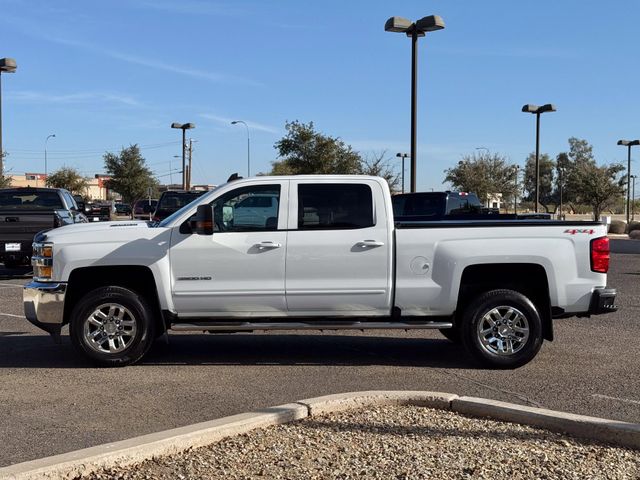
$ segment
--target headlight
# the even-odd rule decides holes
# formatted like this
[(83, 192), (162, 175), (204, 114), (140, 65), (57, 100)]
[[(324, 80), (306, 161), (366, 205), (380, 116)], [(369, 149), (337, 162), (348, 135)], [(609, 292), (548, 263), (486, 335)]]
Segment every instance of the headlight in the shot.
[(33, 276), (35, 281), (49, 281), (52, 277), (52, 265), (53, 243), (33, 242), (33, 249), (32, 263), (33, 269)]

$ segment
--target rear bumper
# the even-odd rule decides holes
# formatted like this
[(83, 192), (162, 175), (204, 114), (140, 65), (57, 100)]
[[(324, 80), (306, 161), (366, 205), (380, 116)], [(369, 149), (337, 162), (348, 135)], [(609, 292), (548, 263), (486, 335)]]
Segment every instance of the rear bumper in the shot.
[(595, 315), (615, 312), (618, 308), (615, 302), (617, 291), (613, 288), (597, 288), (592, 294), (589, 310), (589, 314)]
[(67, 283), (49, 283), (33, 281), (25, 285), (23, 292), (23, 301), (25, 316), (30, 323), (50, 333), (59, 333), (61, 327), (63, 323), (64, 301), (67, 287)]

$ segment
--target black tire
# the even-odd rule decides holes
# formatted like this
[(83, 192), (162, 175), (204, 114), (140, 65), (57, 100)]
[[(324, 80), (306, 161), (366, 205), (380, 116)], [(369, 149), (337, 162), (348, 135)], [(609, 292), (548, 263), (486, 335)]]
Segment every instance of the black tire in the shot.
[[(533, 359), (540, 349), (543, 341), (542, 324), (539, 314), (534, 304), (523, 294), (512, 290), (501, 289), (489, 291), (479, 295), (469, 306), (464, 313), (461, 329), (462, 341), (467, 351), (478, 361), (487, 367), (508, 369), (520, 367)], [(482, 335), (481, 330), (487, 331), (487, 327), (492, 330)], [(523, 327), (529, 329), (526, 336)], [(507, 325), (507, 317), (512, 324)], [(510, 345), (512, 352), (507, 351)]]
[[(155, 336), (152, 310), (143, 297), (130, 290), (120, 287), (110, 286), (98, 288), (89, 292), (81, 299), (73, 310), (70, 321), (70, 335), (72, 343), (77, 350), (96, 364), (107, 367), (120, 367), (130, 365), (141, 359), (151, 346)], [(97, 327), (95, 322), (102, 322), (103, 327)], [(113, 345), (113, 351), (102, 351), (110, 350)], [(118, 317), (123, 318), (118, 322)], [(94, 316), (98, 311), (102, 312)]]
[(459, 328), (454, 326), (453, 328), (439, 329), (439, 331), (445, 338), (454, 343), (457, 344), (461, 343), (461, 333)]

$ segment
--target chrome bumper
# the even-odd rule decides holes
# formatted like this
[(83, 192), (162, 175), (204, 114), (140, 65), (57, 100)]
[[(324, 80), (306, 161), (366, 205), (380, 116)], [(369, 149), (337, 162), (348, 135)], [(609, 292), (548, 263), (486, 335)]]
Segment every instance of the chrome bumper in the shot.
[(63, 323), (64, 300), (67, 287), (67, 283), (40, 282), (34, 281), (25, 285), (23, 292), (23, 300), (25, 316), (29, 322), (50, 333), (60, 332), (59, 331)]

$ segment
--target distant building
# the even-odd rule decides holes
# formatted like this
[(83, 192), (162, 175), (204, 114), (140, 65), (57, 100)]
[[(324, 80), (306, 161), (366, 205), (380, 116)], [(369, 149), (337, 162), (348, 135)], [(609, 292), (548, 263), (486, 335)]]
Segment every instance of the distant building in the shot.
[[(93, 178), (84, 178), (87, 182), (87, 188), (83, 195), (84, 196), (91, 200), (108, 200), (111, 192), (106, 186), (106, 181), (111, 177), (101, 174), (95, 174)], [(47, 176), (43, 173), (32, 173), (28, 172), (23, 174), (12, 174), (7, 176), (11, 179), (11, 187), (45, 187)]]
[(502, 207), (502, 193), (494, 193), (490, 194), (487, 194), (486, 205), (488, 208), (492, 208), (501, 209)]

